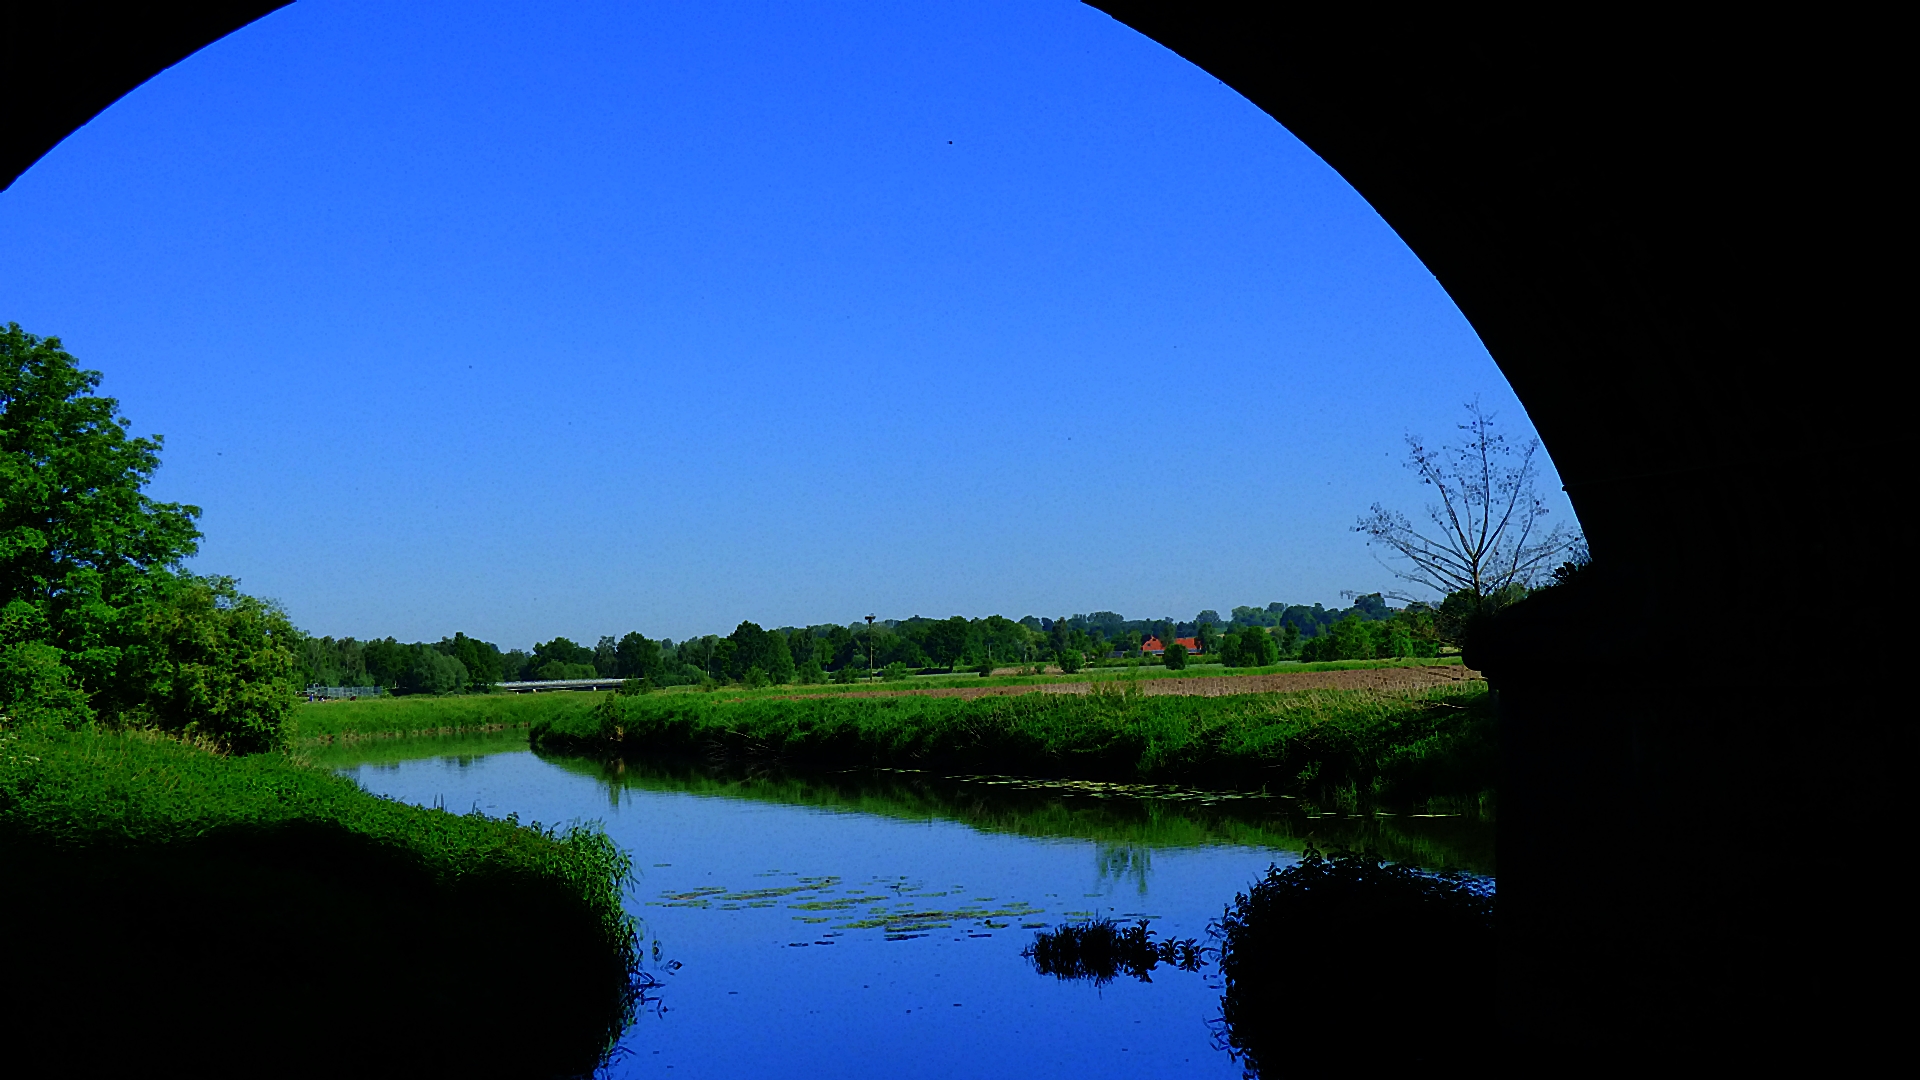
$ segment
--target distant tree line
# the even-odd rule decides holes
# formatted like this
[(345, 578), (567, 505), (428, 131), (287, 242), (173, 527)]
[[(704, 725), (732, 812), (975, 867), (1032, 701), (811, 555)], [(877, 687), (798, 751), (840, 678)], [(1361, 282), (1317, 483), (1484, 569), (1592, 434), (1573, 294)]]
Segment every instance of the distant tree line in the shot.
[(1127, 619), (1110, 611), (1048, 618), (925, 618), (768, 629), (746, 620), (726, 636), (708, 635), (679, 641), (649, 638), (637, 632), (599, 637), (591, 647), (561, 636), (526, 650), (507, 650), (460, 633), (436, 642), (401, 643), (393, 639), (305, 638), (298, 653), (303, 674), (309, 684), (382, 686), (396, 693), (447, 693), (512, 681), (600, 678), (639, 680), (652, 687), (713, 683), (772, 684), (848, 681), (871, 672), (982, 670), (997, 666), (1059, 664), (1070, 670), (1105, 659), (1139, 658), (1149, 637), (1170, 645), (1179, 638), (1193, 638), (1201, 649), (1197, 660), (1249, 668), (1289, 660), (1312, 661), (1436, 655), (1446, 643), (1439, 607), (1415, 604), (1395, 609), (1378, 593), (1356, 596), (1349, 608), (1281, 604), (1235, 607), (1228, 619), (1209, 609), (1190, 619)]

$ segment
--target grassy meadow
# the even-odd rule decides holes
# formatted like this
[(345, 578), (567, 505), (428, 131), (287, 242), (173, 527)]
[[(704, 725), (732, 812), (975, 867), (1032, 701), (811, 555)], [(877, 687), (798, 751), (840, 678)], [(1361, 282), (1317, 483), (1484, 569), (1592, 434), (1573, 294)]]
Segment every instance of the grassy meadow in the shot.
[(288, 742), (297, 747), (359, 739), (442, 735), (526, 728), (538, 720), (561, 720), (575, 714), (589, 714), (601, 695), (574, 691), (530, 694), (501, 693), (442, 696), (426, 695), (303, 703), (296, 707), (288, 726)]
[(1168, 679), (1230, 677), (1272, 674), (1434, 666), (1461, 666), (1458, 656), (1434, 659), (1412, 658), (1305, 663), (1287, 662), (1259, 667), (1231, 667), (1194, 660), (1183, 670), (1172, 670), (1153, 662), (1134, 667), (1110, 660), (1069, 675), (1054, 667), (1039, 675), (1011, 674), (981, 675), (968, 671), (915, 675), (892, 681), (877, 677), (846, 684), (792, 685), (755, 689), (738, 687), (710, 688), (691, 686), (664, 688), (656, 693), (714, 693), (747, 696), (826, 695), (863, 692), (1048, 685)]

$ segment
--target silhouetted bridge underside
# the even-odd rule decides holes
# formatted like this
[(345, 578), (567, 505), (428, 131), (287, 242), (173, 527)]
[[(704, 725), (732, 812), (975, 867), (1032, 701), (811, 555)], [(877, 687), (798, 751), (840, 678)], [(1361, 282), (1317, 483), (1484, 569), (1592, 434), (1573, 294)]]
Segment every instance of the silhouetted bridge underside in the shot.
[[(1501, 1022), (1509, 1042), (1558, 1039), (1570, 1046), (1732, 1047), (1761, 1038), (1776, 1055), (1790, 1037), (1849, 1047), (1886, 1012), (1848, 966), (1904, 936), (1879, 855), (1888, 854), (1908, 706), (1887, 710), (1865, 689), (1813, 664), (1780, 664), (1774, 655), (1789, 610), (1841, 611), (1837, 594), (1885, 577), (1861, 536), (1910, 484), (1878, 450), (1898, 394), (1874, 370), (1913, 349), (1892, 327), (1909, 305), (1894, 292), (1908, 198), (1893, 162), (1907, 141), (1897, 46), (1910, 36), (1870, 12), (1804, 9), (1785, 19), (1749, 13), (1569, 9), (1510, 18), (1410, 9), (1102, 0), (1096, 6), (1205, 69), (1274, 117), (1348, 180), (1424, 262), (1470, 321), (1524, 404), (1563, 478), (1595, 558), (1582, 578), (1510, 610), (1468, 651), (1501, 700)], [(281, 4), (115, 5), (75, 0), (10, 11), (8, 63), (0, 66), (1, 182), (8, 183), (72, 130), (162, 68)], [(1868, 876), (1773, 871), (1782, 858), (1813, 859), (1828, 867), (1875, 867)], [(1627, 668), (1590, 659), (1625, 647)]]

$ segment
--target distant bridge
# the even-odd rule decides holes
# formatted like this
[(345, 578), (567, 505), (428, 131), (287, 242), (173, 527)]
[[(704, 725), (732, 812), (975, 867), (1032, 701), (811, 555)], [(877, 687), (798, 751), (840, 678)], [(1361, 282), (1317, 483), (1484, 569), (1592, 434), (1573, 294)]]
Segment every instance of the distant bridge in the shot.
[(621, 678), (595, 678), (587, 679), (543, 680), (504, 682), (495, 684), (498, 689), (514, 693), (532, 693), (548, 691), (574, 691), (617, 690), (625, 680)]

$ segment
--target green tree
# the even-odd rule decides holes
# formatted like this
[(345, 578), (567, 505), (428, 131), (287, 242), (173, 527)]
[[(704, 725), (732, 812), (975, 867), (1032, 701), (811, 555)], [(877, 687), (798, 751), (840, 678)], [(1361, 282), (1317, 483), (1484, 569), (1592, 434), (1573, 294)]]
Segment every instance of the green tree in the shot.
[(725, 671), (726, 676), (743, 680), (750, 669), (759, 669), (763, 676), (776, 683), (792, 683), (795, 668), (786, 635), (776, 631), (768, 631), (749, 621), (743, 621), (727, 639), (733, 646)]
[(375, 685), (390, 688), (397, 686), (402, 676), (412, 664), (412, 647), (398, 643), (392, 636), (384, 639), (376, 639), (366, 642), (362, 651), (365, 668)]
[[(51, 693), (70, 706), (70, 691), (86, 695), (89, 710), (116, 715), (143, 703), (148, 688), (122, 677), (126, 651), (141, 641), (148, 611), (171, 586), (180, 563), (198, 549), (197, 507), (155, 501), (143, 492), (159, 464), (160, 437), (132, 438), (115, 399), (94, 395), (101, 373), (80, 368), (56, 338), (39, 338), (10, 323), (0, 334), (0, 651), (24, 672), (0, 683), (1, 694)], [(23, 701), (0, 700), (0, 708), (22, 712)]]
[(659, 643), (648, 639), (637, 632), (630, 632), (621, 638), (616, 649), (617, 674), (625, 678), (642, 678), (657, 681), (662, 673), (663, 661)]
[(932, 623), (926, 630), (923, 647), (934, 664), (952, 669), (966, 649), (970, 634), (970, 624), (963, 616), (955, 616), (948, 619)]
[(1057, 655), (1057, 660), (1063, 672), (1070, 674), (1079, 672), (1084, 664), (1085, 657), (1079, 650), (1070, 648), (1062, 651)]
[(465, 687), (469, 679), (469, 672), (463, 663), (455, 657), (423, 645), (416, 647), (410, 664), (400, 677), (398, 689), (404, 693), (420, 693), (443, 694), (454, 692)]
[(295, 644), (300, 636), (278, 605), (241, 593), (232, 577), (174, 576), (141, 612), (142, 636), (123, 658), (123, 673), (141, 689), (140, 700), (125, 711), (128, 717), (169, 730), (211, 737), (244, 754), (269, 749), (281, 744), (283, 726), (297, 701)]
[[(1198, 625), (1196, 631), (1196, 641), (1202, 653), (1215, 653), (1220, 647), (1222, 636), (1214, 621), (1202, 620)], [(1202, 614), (1214, 614), (1209, 612)]]
[(1281, 627), (1279, 638), (1277, 659), (1298, 657), (1299, 653), (1301, 637), (1299, 628), (1290, 622)]
[(1348, 660), (1371, 659), (1375, 658), (1375, 642), (1367, 624), (1357, 615), (1350, 614), (1332, 627), (1327, 636), (1331, 642), (1331, 654), (1322, 658), (1331, 660)]
[[(598, 674), (593, 665), (572, 663), (556, 660), (549, 660), (534, 665), (531, 672), (536, 680), (577, 680), (598, 678)], [(408, 676), (403, 673), (400, 677), (404, 681)]]
[(1276, 662), (1279, 656), (1279, 646), (1265, 627), (1256, 625), (1243, 627), (1227, 637), (1227, 643), (1223, 645), (1223, 660), (1231, 666), (1246, 667), (1261, 667)]
[(1164, 665), (1170, 670), (1183, 670), (1187, 667), (1188, 657), (1188, 651), (1184, 645), (1174, 642), (1167, 646), (1163, 659)]
[[(575, 643), (564, 637), (557, 637), (549, 642), (536, 644), (530, 664), (538, 678), (597, 678), (600, 673), (594, 666), (594, 650)], [(562, 669), (578, 673), (559, 676), (538, 674), (543, 671)]]
[(814, 661), (818, 640), (808, 629), (796, 629), (787, 634), (790, 653), (796, 668), (796, 678), (799, 669), (809, 663)]
[(42, 642), (27, 640), (13, 642), (0, 649), (0, 714), (20, 723), (60, 722), (78, 725), (92, 718), (93, 711), (72, 670), (66, 666), (64, 654), (58, 649)]
[(500, 650), (490, 643), (471, 638), (457, 631), (453, 638), (443, 640), (435, 646), (435, 650), (459, 662), (467, 675), (462, 685), (468, 684), (486, 687), (501, 681), (503, 665)]

